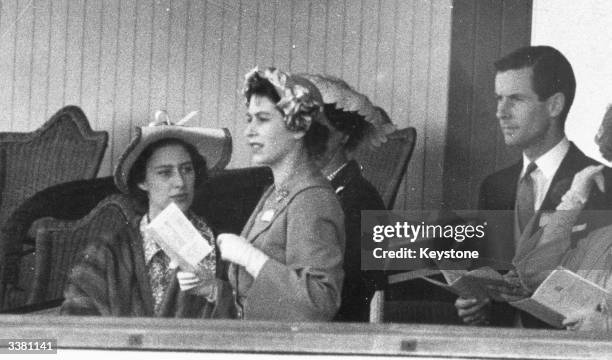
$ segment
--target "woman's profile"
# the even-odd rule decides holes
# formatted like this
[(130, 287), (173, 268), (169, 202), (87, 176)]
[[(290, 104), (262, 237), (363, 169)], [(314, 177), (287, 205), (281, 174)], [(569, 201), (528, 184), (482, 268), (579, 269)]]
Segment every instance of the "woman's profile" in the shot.
[(324, 321), (333, 319), (340, 304), (343, 278), (344, 234), (343, 212), (333, 189), (313, 161), (325, 151), (328, 132), (322, 112), (322, 98), (316, 87), (303, 77), (289, 75), (272, 68), (262, 70), (255, 69), (246, 75), (244, 94), (247, 102), (247, 123), (245, 132), (253, 164), (267, 166), (273, 171), (274, 183), (265, 192), (252, 214), (240, 236), (233, 234), (220, 234), (218, 239), (221, 256), (230, 262), (229, 279), (234, 291), (233, 299), (239, 318), (290, 321)]

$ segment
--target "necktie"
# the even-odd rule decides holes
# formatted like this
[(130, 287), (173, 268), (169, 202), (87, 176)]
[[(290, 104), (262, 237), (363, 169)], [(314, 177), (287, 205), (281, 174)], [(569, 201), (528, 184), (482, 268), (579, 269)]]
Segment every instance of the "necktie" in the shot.
[(518, 214), (519, 228), (522, 233), (526, 225), (534, 214), (535, 195), (534, 190), (534, 182), (531, 176), (532, 172), (537, 169), (537, 165), (532, 162), (527, 167), (525, 173), (519, 182), (517, 193), (517, 210)]

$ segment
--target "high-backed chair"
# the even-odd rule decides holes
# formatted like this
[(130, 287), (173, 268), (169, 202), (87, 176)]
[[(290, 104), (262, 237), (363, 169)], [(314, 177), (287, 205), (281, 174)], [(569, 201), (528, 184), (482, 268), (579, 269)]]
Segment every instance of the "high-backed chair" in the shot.
[[(411, 127), (398, 130), (388, 136), (388, 141), (380, 146), (380, 148), (374, 150), (364, 141), (352, 155), (357, 160), (362, 167), (362, 171), (365, 178), (371, 182), (379, 192), (387, 209), (393, 209), (400, 185), (405, 176), (408, 165), (413, 152), (416, 140), (416, 130)], [(384, 309), (384, 289), (377, 289), (370, 303), (370, 322), (377, 323), (382, 322)]]
[[(23, 133), (9, 132), (0, 133), (0, 152), (3, 162), (0, 171), (0, 228), (3, 228), (9, 218), (21, 203), (36, 193), (52, 185), (79, 179), (91, 179), (96, 176), (107, 145), (108, 135), (105, 131), (92, 131), (85, 115), (81, 109), (75, 106), (66, 106), (56, 113), (36, 131)], [(0, 237), (0, 293), (0, 310), (3, 306), (7, 284), (6, 279), (14, 274), (15, 256), (20, 256), (22, 252), (21, 243), (1, 232)]]
[(384, 143), (377, 149), (373, 149), (365, 142), (360, 145), (352, 155), (362, 167), (363, 176), (371, 182), (379, 192), (387, 209), (392, 209), (394, 205), (400, 185), (404, 177), (411, 157), (413, 152), (416, 140), (416, 130), (411, 127), (398, 130), (388, 136), (388, 141)]
[(96, 176), (107, 145), (108, 135), (105, 131), (93, 131), (90, 126), (86, 117), (82, 110), (75, 106), (66, 106), (56, 113), (36, 131), (24, 133), (8, 132), (0, 133), (0, 147), (5, 153), (5, 177), (1, 195), (2, 203), (0, 210), (0, 226), (4, 225), (7, 219), (19, 204), (39, 191), (55, 184), (81, 179), (90, 179)]

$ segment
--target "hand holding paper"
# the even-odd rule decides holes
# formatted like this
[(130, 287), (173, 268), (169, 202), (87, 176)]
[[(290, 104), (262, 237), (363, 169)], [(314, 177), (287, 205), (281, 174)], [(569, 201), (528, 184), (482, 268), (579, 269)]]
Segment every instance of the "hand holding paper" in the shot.
[(601, 312), (592, 310), (582, 310), (567, 316), (563, 323), (563, 324), (568, 330), (579, 331), (609, 331), (609, 317)]
[(184, 271), (179, 270), (177, 273), (177, 277), (180, 287), (182, 291), (186, 291), (191, 289), (199, 285), (203, 280), (198, 277), (195, 273)]
[(183, 271), (179, 270), (177, 273), (177, 277), (181, 291), (189, 291), (194, 294), (209, 297), (213, 294), (215, 285), (215, 278), (206, 279), (201, 277), (196, 274), (191, 272)]
[(496, 289), (496, 285), (504, 287), (509, 286), (503, 276), (495, 270), (489, 267), (483, 267), (470, 271), (464, 270), (451, 270), (439, 269), (446, 281), (442, 282), (426, 276), (421, 277), (429, 282), (446, 289), (456, 294), (465, 299), (471, 299), (473, 298), (481, 300), (490, 299), (500, 301), (504, 300)]
[(171, 203), (159, 214), (153, 219), (146, 229), (148, 234), (163, 250), (168, 256), (184, 270), (196, 273), (199, 271), (199, 264), (213, 249), (181, 211), (175, 203)]
[(247, 271), (255, 278), (269, 257), (260, 250), (256, 248), (245, 239), (234, 234), (225, 233), (218, 236), (217, 241), (222, 258), (238, 265), (245, 267)]
[[(525, 311), (554, 326), (559, 327), (570, 325), (583, 330), (583, 326), (596, 326), (595, 321), (599, 321), (596, 316), (586, 315), (592, 313), (599, 312), (598, 309), (602, 307), (602, 303), (608, 304), (612, 298), (608, 291), (600, 286), (564, 268), (558, 268), (552, 272), (536, 290), (532, 297), (509, 303), (513, 306)], [(589, 320), (590, 325), (578, 324), (579, 319)]]
[(464, 323), (471, 325), (481, 325), (488, 324), (489, 322), (490, 298), (481, 299), (471, 298), (468, 299), (459, 297), (455, 303), (458, 315)]

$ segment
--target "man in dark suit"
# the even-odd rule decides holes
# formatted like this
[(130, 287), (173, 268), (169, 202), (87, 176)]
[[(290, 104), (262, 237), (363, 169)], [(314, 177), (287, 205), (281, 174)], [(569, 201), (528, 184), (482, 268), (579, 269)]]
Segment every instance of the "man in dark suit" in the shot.
[[(511, 260), (523, 229), (528, 221), (542, 212), (554, 210), (571, 184), (574, 174), (587, 166), (598, 163), (583, 154), (577, 147), (566, 138), (564, 130), (565, 121), (574, 98), (576, 83), (572, 67), (566, 58), (556, 49), (546, 46), (529, 46), (517, 50), (496, 61), (495, 93), (497, 100), (496, 116), (499, 121), (506, 145), (522, 149), (522, 161), (486, 177), (481, 186), (479, 205), (480, 210), (505, 210), (514, 215), (512, 221), (505, 224), (505, 229), (498, 229), (487, 255), (499, 259)], [(455, 303), (460, 317), (468, 324), (485, 324), (490, 322), (500, 325), (511, 325), (516, 322), (514, 311), (507, 304), (491, 306), (492, 301), (460, 298)], [(540, 323), (521, 315), (522, 325), (539, 327)]]

